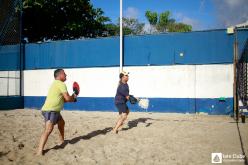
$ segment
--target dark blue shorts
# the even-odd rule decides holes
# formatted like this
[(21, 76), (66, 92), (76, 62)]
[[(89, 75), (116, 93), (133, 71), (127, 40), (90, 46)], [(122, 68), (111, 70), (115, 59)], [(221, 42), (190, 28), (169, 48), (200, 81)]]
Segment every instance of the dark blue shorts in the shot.
[(42, 111), (42, 114), (44, 117), (46, 123), (49, 119), (53, 124), (57, 124), (60, 119), (61, 121), (62, 117), (60, 113), (61, 112), (50, 111)]
[(119, 114), (126, 113), (130, 112), (129, 111), (129, 109), (127, 105), (125, 104), (115, 104), (115, 105), (119, 112)]

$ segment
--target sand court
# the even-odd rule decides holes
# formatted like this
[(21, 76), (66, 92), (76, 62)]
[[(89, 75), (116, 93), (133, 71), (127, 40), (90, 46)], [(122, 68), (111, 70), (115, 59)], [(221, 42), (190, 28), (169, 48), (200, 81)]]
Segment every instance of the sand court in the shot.
[[(95, 112), (73, 111), (62, 111), (62, 115), (65, 121), (65, 143), (58, 146), (58, 130), (56, 125), (45, 147), (45, 152), (44, 156), (34, 156), (40, 136), (44, 126), (43, 118), (40, 111), (28, 109), (21, 110), (0, 111), (0, 164), (84, 164), (183, 164), (211, 164), (211, 153), (222, 153), (226, 155), (242, 155), (243, 152), (248, 153), (248, 124), (238, 123), (228, 116), (211, 116), (178, 114), (157, 113), (135, 112), (131, 112), (127, 121), (121, 131), (116, 135), (111, 132), (118, 116), (118, 112)], [(244, 164), (245, 159), (238, 159), (232, 160), (224, 159), (224, 164)]]

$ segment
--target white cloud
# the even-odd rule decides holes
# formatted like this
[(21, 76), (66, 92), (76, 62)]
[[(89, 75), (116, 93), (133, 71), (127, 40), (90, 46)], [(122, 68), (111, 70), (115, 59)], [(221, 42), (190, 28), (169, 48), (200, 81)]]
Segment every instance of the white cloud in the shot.
[(233, 6), (234, 7), (239, 5), (241, 1), (239, 0), (226, 0), (222, 3), (226, 3), (230, 6)]
[(136, 18), (137, 19), (139, 15), (139, 10), (136, 8), (132, 7), (128, 7), (124, 12), (124, 16), (128, 18)]
[(183, 17), (182, 20), (183, 23), (191, 25), (193, 25), (191, 26), (195, 28), (199, 26), (199, 22), (197, 20), (187, 17)]
[(191, 25), (193, 30), (200, 30), (202, 29), (201, 24), (198, 20), (185, 16), (183, 13), (176, 13), (174, 14), (175, 16), (175, 20), (176, 18), (177, 22), (185, 23), (186, 24)]
[(214, 5), (216, 14), (218, 21), (218, 27), (223, 28), (225, 28), (229, 26), (234, 25), (245, 22), (248, 20), (248, 1), (246, 0), (212, 0)]

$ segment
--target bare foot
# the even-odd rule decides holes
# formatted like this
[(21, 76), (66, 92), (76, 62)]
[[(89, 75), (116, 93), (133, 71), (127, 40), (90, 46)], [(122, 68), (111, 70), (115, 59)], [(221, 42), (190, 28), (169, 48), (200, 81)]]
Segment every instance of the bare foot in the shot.
[(37, 151), (36, 156), (43, 156), (43, 151)]
[(118, 129), (118, 131), (121, 131), (123, 127), (123, 125), (121, 125)]
[(57, 144), (60, 145), (61, 145), (65, 143), (64, 139), (63, 141), (61, 141)]
[(118, 134), (118, 130), (112, 130), (113, 135), (114, 134)]

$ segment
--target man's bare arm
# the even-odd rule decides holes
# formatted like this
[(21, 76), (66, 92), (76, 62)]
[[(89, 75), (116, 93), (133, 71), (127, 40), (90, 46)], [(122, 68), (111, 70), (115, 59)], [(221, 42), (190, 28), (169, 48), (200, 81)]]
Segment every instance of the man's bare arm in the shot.
[(74, 102), (74, 101), (76, 97), (76, 96), (74, 93), (71, 97), (68, 92), (64, 92), (66, 93), (63, 93), (64, 101), (67, 102)]

